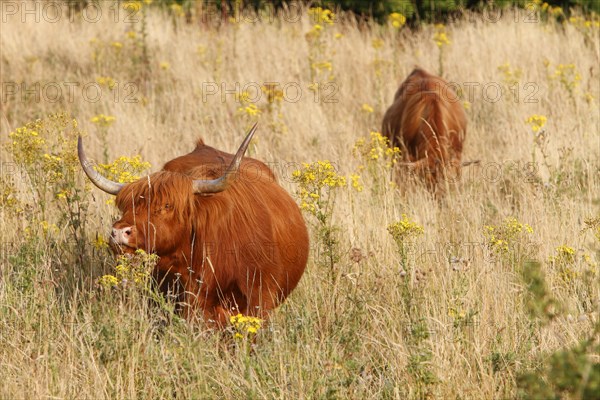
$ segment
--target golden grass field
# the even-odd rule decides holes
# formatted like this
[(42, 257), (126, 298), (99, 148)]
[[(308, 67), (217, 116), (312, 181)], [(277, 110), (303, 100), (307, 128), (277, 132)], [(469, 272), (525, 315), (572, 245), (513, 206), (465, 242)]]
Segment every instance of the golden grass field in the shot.
[[(517, 377), (525, 371), (541, 371), (548, 355), (598, 335), (600, 239), (600, 221), (587, 230), (600, 215), (600, 39), (597, 25), (573, 21), (562, 24), (510, 9), (499, 20), (473, 15), (443, 27), (450, 43), (438, 47), (433, 39), (443, 28), (425, 25), (418, 32), (340, 18), (316, 31), (306, 9), (254, 22), (240, 17), (226, 23), (185, 23), (183, 16), (146, 5), (128, 21), (126, 10), (104, 1), (100, 18), (64, 13), (52, 23), (49, 10), (27, 15), (4, 5), (0, 40), (2, 71), (1, 169), (0, 362), (0, 399), (192, 398), (487, 399), (518, 397)], [(324, 246), (322, 228), (310, 212), (304, 212), (311, 235), (311, 257), (299, 286), (252, 341), (208, 330), (202, 323), (189, 324), (171, 313), (168, 305), (150, 306), (145, 292), (125, 287), (102, 289), (97, 282), (102, 275), (114, 273), (115, 261), (103, 242), (117, 213), (108, 196), (91, 187), (83, 188), (76, 219), (54, 186), (43, 165), (76, 169), (72, 180), (82, 189), (84, 175), (71, 158), (26, 168), (13, 156), (21, 144), (11, 131), (58, 111), (76, 119), (91, 156), (101, 162), (138, 154), (157, 171), (168, 160), (191, 151), (199, 136), (216, 148), (234, 153), (252, 122), (260, 124), (249, 154), (272, 165), (283, 187), (295, 196), (298, 186), (291, 174), (305, 163), (328, 160), (348, 182), (344, 187), (322, 188), (323, 199), (328, 199), (328, 225), (338, 244)], [(480, 160), (480, 164), (464, 168), (461, 182), (436, 198), (420, 182), (405, 175), (393, 186), (384, 157), (364, 160), (352, 153), (357, 141), (380, 129), (380, 121), (401, 81), (418, 65), (437, 75), (442, 51), (443, 78), (459, 86), (469, 120), (463, 160)], [(554, 299), (536, 315), (529, 313), (532, 297), (523, 272), (526, 259), (538, 260), (548, 290), (540, 301)], [(269, 81), (286, 91), (271, 103), (259, 88)], [(386, 227), (404, 219), (401, 239), (396, 243)], [(527, 119), (536, 114), (547, 118), (537, 133)], [(42, 158), (49, 151), (43, 146), (24, 150)], [(47, 143), (60, 141), (56, 130), (46, 136)], [(360, 175), (359, 192), (349, 176)], [(115, 117), (103, 126), (96, 116)], [(588, 351), (589, 359), (598, 362), (598, 351)]]

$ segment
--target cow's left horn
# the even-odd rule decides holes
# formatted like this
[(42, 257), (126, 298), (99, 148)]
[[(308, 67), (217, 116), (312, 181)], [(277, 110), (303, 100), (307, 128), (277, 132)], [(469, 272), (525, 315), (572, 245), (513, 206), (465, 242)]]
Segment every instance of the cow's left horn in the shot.
[(92, 164), (87, 158), (83, 149), (83, 145), (81, 135), (78, 138), (78, 157), (84, 171), (88, 177), (91, 181), (95, 185), (100, 189), (108, 193), (113, 195), (117, 195), (124, 185), (120, 183), (114, 182), (102, 176), (99, 172), (94, 169)]
[(239, 148), (229, 167), (221, 177), (211, 180), (193, 180), (193, 191), (197, 194), (206, 194), (222, 192), (230, 185), (235, 175), (238, 171), (242, 159), (253, 136), (257, 128), (257, 123), (255, 123), (249, 131), (246, 137)]

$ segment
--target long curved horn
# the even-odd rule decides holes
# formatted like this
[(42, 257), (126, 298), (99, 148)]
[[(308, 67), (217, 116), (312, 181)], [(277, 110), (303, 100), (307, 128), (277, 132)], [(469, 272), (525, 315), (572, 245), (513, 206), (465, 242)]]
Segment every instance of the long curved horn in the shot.
[(92, 183), (100, 189), (107, 193), (114, 195), (117, 195), (119, 192), (125, 185), (121, 183), (111, 181), (103, 176), (97, 171), (93, 168), (93, 164), (87, 158), (84, 151), (83, 146), (82, 139), (80, 135), (78, 138), (78, 157), (82, 167), (84, 171)]
[(255, 123), (249, 131), (246, 137), (239, 148), (229, 167), (221, 177), (211, 180), (202, 180), (198, 179), (193, 181), (193, 192), (196, 194), (208, 194), (221, 192), (228, 188), (235, 176), (239, 168), (242, 159), (253, 136), (257, 128), (257, 123)]

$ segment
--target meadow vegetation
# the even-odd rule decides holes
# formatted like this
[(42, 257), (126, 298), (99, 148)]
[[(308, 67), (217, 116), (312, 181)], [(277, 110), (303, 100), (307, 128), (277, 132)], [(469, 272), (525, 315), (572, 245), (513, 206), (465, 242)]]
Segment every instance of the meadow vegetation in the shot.
[[(391, 15), (382, 25), (323, 9), (298, 9), (298, 15), (266, 13), (202, 20), (201, 9), (158, 8), (145, 2), (101, 3), (102, 16), (93, 23), (76, 10), (53, 22), (25, 14), (5, 14), (0, 38), (2, 82), (0, 213), (0, 398), (338, 398), (342, 399), (509, 398), (591, 398), (600, 386), (599, 270), (600, 258), (600, 24), (597, 15), (572, 14), (558, 18), (542, 6), (533, 14), (512, 8), (493, 21), (474, 13), (444, 25), (424, 25), (411, 32), (400, 14)], [(135, 257), (116, 260), (107, 247), (109, 229), (117, 214), (112, 198), (89, 185), (76, 159), (76, 139), (81, 134), (104, 176), (126, 183), (193, 149), (198, 137), (218, 149), (235, 152), (244, 132), (257, 120), (260, 126), (248, 154), (271, 165), (281, 184), (298, 200), (311, 234), (311, 257), (299, 286), (268, 322), (241, 315), (232, 316), (228, 330), (217, 334), (201, 322), (189, 323), (176, 314), (173, 300), (157, 295), (148, 277), (156, 258), (141, 251)], [(416, 65), (443, 76), (458, 93), (470, 119), (463, 159), (481, 162), (464, 168), (460, 182), (447, 181), (443, 196), (435, 196), (398, 163), (402, 155), (379, 134), (380, 122), (398, 86)]]

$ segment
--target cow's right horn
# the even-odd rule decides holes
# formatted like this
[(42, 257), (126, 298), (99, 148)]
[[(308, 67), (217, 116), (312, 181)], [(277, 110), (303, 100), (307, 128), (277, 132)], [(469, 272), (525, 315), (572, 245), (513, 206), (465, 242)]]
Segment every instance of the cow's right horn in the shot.
[(193, 181), (193, 191), (197, 194), (208, 194), (222, 192), (230, 185), (239, 169), (242, 159), (253, 136), (257, 128), (257, 123), (255, 123), (249, 131), (246, 137), (239, 148), (229, 167), (221, 177), (211, 180), (202, 180), (198, 179)]
[(111, 181), (103, 176), (97, 171), (93, 167), (92, 163), (88, 160), (83, 149), (83, 145), (81, 136), (78, 137), (78, 157), (84, 171), (92, 183), (100, 189), (108, 193), (116, 196), (119, 192), (125, 185), (121, 183)]

